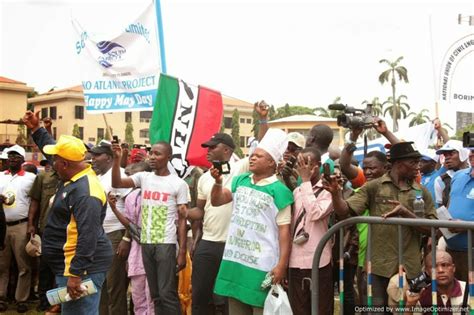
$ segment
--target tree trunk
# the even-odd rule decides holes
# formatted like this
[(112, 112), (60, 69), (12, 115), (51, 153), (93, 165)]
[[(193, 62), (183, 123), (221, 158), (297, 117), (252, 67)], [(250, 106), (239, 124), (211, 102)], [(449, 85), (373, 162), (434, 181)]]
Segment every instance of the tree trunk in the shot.
[(396, 85), (395, 78), (395, 72), (396, 71), (392, 70), (392, 83), (391, 81), (392, 89), (393, 107), (393, 111), (392, 115), (393, 121), (393, 132), (397, 132), (398, 130), (398, 126), (397, 119), (398, 121), (397, 112), (397, 107), (395, 95), (395, 83)]

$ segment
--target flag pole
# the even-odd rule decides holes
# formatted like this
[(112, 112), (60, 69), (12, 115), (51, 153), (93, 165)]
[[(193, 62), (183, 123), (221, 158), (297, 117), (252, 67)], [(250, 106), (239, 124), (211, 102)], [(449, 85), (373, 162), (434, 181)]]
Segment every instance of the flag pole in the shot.
[(161, 66), (161, 72), (165, 74), (167, 73), (166, 61), (165, 50), (164, 42), (163, 21), (162, 23), (161, 5), (160, 0), (155, 0), (155, 6), (157, 19), (158, 37), (159, 44), (160, 48)]

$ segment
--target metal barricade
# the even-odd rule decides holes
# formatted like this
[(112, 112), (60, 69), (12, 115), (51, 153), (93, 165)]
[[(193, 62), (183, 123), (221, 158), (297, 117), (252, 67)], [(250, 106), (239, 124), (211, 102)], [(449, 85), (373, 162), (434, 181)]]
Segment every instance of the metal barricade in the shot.
[[(341, 221), (330, 228), (327, 233), (323, 236), (316, 249), (313, 260), (312, 271), (311, 298), (312, 303), (311, 308), (312, 315), (318, 315), (319, 299), (319, 262), (325, 245), (332, 237), (336, 232), (340, 231), (341, 235), (339, 246), (340, 257), (339, 262), (340, 300), (340, 314), (343, 314), (344, 288), (342, 284), (344, 275), (343, 246), (343, 237), (344, 227), (360, 223), (368, 223), (368, 228), (366, 257), (367, 263), (367, 284), (368, 306), (371, 306), (372, 290), (371, 257), (372, 253), (371, 246), (371, 224), (394, 225), (398, 225), (398, 252), (399, 274), (399, 290), (403, 289), (402, 250), (402, 226), (421, 227), (430, 227), (432, 240), (432, 289), (436, 293), (436, 228), (461, 228), (467, 230), (468, 244), (468, 248), (472, 248), (472, 230), (474, 230), (474, 222), (420, 219), (392, 218), (384, 219), (380, 217), (362, 216), (348, 218)], [(471, 311), (474, 303), (474, 273), (472, 263), (472, 251), (468, 251), (469, 289), (469, 305), (471, 305)], [(436, 294), (432, 295), (432, 304), (436, 308), (437, 301)], [(403, 307), (403, 298), (398, 306)]]

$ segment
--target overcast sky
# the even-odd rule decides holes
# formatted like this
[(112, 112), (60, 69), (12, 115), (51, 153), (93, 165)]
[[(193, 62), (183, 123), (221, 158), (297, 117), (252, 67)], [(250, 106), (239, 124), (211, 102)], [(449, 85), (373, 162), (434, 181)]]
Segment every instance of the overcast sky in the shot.
[[(339, 95), (346, 104), (357, 106), (377, 95), (383, 102), (392, 93), (389, 85), (381, 86), (377, 79), (386, 66), (378, 63), (381, 58), (392, 60), (404, 55), (402, 64), (408, 68), (410, 84), (397, 84), (397, 92), (407, 95), (409, 104), (417, 111), (427, 107), (434, 114), (435, 92), (439, 59), (444, 50), (436, 48), (453, 40), (450, 28), (457, 27), (457, 14), (474, 15), (473, 1), (396, 1), (348, 2), (334, 1), (202, 1), (162, 0), (162, 5), (168, 73), (191, 83), (204, 85), (220, 91), (224, 94), (251, 102), (263, 99), (278, 106), (285, 104), (314, 107), (325, 106)], [(75, 53), (71, 17), (78, 19), (83, 27), (110, 36), (116, 35), (147, 6), (149, 0), (94, 0), (89, 1), (31, 0), (0, 0), (0, 75), (25, 82), (41, 93), (55, 86), (61, 88), (80, 84), (81, 77)], [(441, 116), (454, 123), (452, 110), (441, 108)], [(432, 55), (433, 45), (438, 52)], [(474, 30), (474, 26), (463, 26)]]

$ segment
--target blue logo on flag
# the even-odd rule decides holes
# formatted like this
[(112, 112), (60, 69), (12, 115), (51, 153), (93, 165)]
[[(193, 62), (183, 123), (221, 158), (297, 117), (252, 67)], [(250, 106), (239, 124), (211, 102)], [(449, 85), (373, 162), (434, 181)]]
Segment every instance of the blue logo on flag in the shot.
[(124, 47), (117, 43), (109, 41), (102, 41), (97, 44), (97, 47), (103, 55), (98, 60), (99, 64), (106, 68), (113, 66), (113, 63), (122, 60), (123, 56), (126, 52), (126, 50)]

